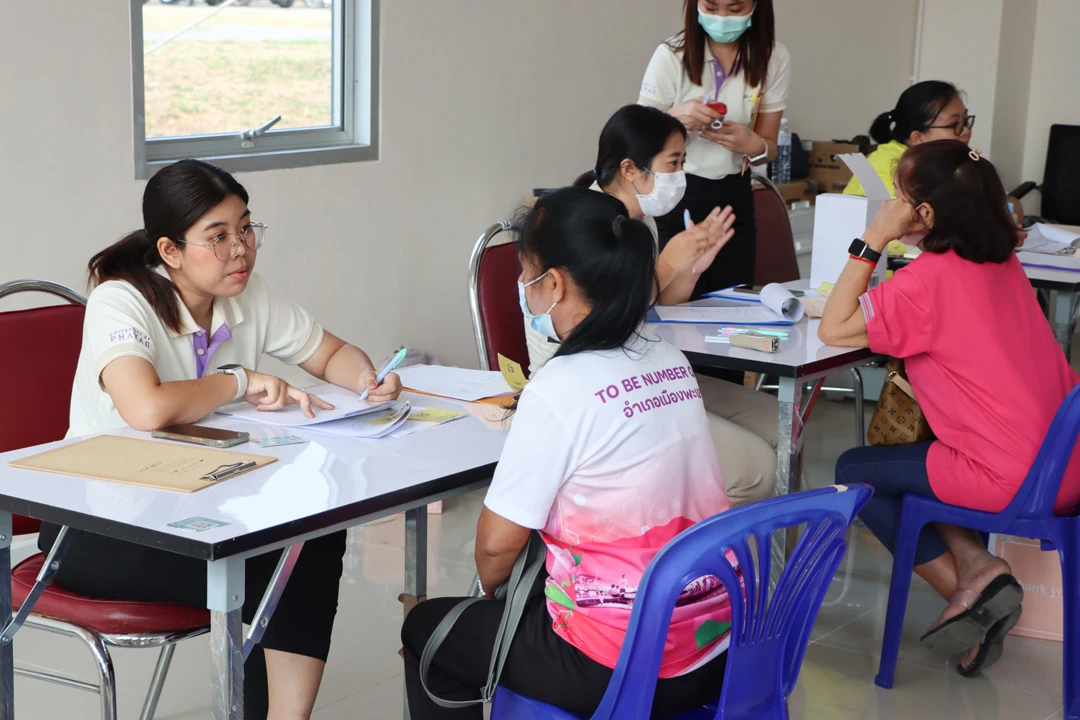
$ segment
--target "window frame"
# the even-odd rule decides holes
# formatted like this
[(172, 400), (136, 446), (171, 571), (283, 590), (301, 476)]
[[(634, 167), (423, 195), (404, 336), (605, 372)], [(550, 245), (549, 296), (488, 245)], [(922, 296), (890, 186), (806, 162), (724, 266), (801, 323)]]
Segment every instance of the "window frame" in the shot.
[(331, 9), (344, 32), (334, 32), (331, 48), (336, 78), (332, 107), (334, 126), (272, 130), (256, 139), (253, 148), (242, 148), (239, 132), (146, 139), (145, 104), (145, 76), (142, 9), (144, 0), (130, 0), (131, 12), (130, 19), (132, 50), (132, 95), (135, 179), (147, 179), (159, 169), (180, 159), (199, 158), (212, 162), (231, 172), (261, 171), (338, 163), (378, 160), (379, 50), (379, 0), (336, 0)]

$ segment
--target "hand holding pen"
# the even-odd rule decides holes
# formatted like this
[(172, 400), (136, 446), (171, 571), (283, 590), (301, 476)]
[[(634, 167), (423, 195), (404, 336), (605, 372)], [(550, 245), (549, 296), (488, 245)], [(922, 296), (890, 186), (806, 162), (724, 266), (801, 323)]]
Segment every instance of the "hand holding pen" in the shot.
[(359, 377), (358, 386), (362, 389), (360, 399), (375, 403), (391, 401), (397, 399), (402, 390), (400, 379), (393, 371), (404, 359), (408, 351), (404, 346), (377, 375), (373, 370), (362, 372)]

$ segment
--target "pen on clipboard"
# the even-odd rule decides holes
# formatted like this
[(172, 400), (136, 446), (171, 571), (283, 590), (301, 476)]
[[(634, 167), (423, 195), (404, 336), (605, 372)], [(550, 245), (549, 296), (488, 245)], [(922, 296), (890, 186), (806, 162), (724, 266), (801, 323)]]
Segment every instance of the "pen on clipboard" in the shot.
[[(403, 347), (378, 374), (375, 382), (376, 386), (382, 383), (386, 376), (396, 368), (404, 359), (408, 351), (407, 347)], [(360, 400), (366, 400), (369, 395), (369, 388), (365, 388), (361, 395)]]
[(256, 467), (256, 461), (249, 460), (221, 466), (200, 478), (203, 480), (215, 482), (226, 479)]

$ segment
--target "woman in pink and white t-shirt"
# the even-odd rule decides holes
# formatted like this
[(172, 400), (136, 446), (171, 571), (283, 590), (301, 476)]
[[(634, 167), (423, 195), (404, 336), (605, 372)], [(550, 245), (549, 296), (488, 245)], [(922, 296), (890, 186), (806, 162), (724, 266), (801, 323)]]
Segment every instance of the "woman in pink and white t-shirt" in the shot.
[[(590, 714), (602, 698), (619, 654), (639, 582), (654, 555), (681, 531), (730, 507), (695, 374), (681, 352), (647, 333), (642, 324), (655, 296), (655, 244), (645, 224), (628, 218), (624, 204), (609, 195), (568, 187), (541, 198), (519, 226), (522, 266), (519, 303), (534, 329), (562, 343), (557, 354), (535, 374), (523, 392), (478, 525), (475, 555), (482, 589), (487, 594), (509, 578), (512, 565), (533, 530), (539, 530), (547, 549), (546, 574), (541, 573), (514, 639), (499, 683), (527, 696), (582, 714)], [(700, 705), (719, 694), (731, 617), (727, 594), (713, 576), (691, 582), (674, 610), (653, 709), (664, 717)], [(475, 699), (487, 676), (495, 634), (503, 614), (504, 602), (492, 599), (468, 607), (434, 657), (427, 685), (436, 696), (451, 700)], [(482, 710), (446, 710), (434, 704), (419, 685), (419, 657), (433, 630), (459, 599), (443, 598), (420, 603), (410, 614), (402, 631), (409, 705), (412, 719), (482, 718)]]
[[(819, 334), (827, 344), (861, 347), (905, 359), (907, 375), (937, 441), (904, 446), (859, 448), (845, 453), (837, 463), (837, 483), (868, 482), (876, 491), (859, 516), (890, 551), (894, 548), (903, 493), (911, 492), (950, 504), (990, 512), (1003, 511), (1021, 486), (1061, 401), (1078, 381), (1053, 336), (1016, 254), (1017, 231), (1005, 208), (1005, 193), (994, 166), (962, 142), (944, 139), (913, 146), (902, 155), (896, 174), (896, 200), (884, 203), (854, 251), (825, 307)], [(921, 531), (914, 568), (949, 604), (922, 639), (935, 650), (962, 657), (957, 671), (972, 676), (1001, 657), (1004, 638), (1019, 618), (1023, 592), (1005, 561), (990, 555), (978, 534), (970, 530), (937, 523)], [(922, 234), (922, 254), (890, 280), (867, 292), (873, 266), (889, 240), (915, 233)], [(1073, 460), (1066, 471), (1055, 507), (1060, 513), (1080, 504), (1080, 465)]]

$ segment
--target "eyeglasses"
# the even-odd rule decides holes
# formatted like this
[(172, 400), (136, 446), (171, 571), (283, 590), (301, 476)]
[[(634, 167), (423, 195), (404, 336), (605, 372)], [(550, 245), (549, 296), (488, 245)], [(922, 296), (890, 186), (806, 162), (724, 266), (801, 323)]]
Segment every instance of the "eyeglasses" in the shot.
[(238, 255), (238, 249), (241, 242), (249, 252), (260, 249), (265, 241), (268, 226), (261, 223), (250, 223), (238, 233), (220, 233), (210, 238), (210, 243), (198, 243), (183, 241), (190, 245), (208, 248), (213, 250), (216, 257), (222, 262), (227, 262)]
[(927, 129), (952, 129), (957, 137), (961, 136), (965, 129), (973, 129), (975, 122), (975, 115), (969, 115), (964, 119), (959, 121), (954, 124), (946, 125), (936, 125), (927, 126)]

